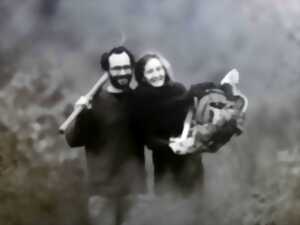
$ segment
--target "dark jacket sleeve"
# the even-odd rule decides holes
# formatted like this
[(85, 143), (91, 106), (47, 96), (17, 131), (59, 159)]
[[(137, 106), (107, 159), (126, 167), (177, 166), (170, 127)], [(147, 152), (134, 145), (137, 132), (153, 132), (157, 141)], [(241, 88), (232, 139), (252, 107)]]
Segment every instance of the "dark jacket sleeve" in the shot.
[(155, 131), (153, 131), (154, 127), (149, 125), (149, 121), (147, 121), (147, 119), (141, 115), (137, 113), (136, 113), (133, 120), (133, 124), (134, 130), (136, 134), (135, 136), (138, 137), (139, 141), (145, 145), (152, 150), (160, 149), (160, 148), (169, 146), (168, 145), (169, 141), (167, 138), (163, 138), (158, 135), (155, 135)]
[(156, 136), (157, 137), (153, 136), (147, 136), (145, 141), (148, 148), (149, 148), (154, 151), (158, 149), (159, 150), (163, 150), (169, 148), (169, 139), (163, 138)]
[(155, 151), (160, 151), (169, 150), (169, 138), (176, 135), (178, 128), (182, 126), (183, 119), (185, 116), (185, 110), (187, 103), (187, 92), (185, 87), (179, 83), (173, 82), (161, 89), (139, 87), (136, 91), (136, 96), (134, 114), (136, 128), (142, 138), (144, 144), (152, 150)]
[(72, 122), (68, 127), (65, 132), (65, 137), (67, 142), (70, 147), (79, 147), (84, 146), (87, 144), (88, 134), (88, 130), (91, 125), (93, 122), (91, 110), (85, 109), (72, 121)]
[(160, 115), (162, 116), (161, 120), (165, 125), (164, 120), (172, 121), (172, 126), (167, 126), (162, 128), (164, 132), (155, 130), (157, 124), (153, 124), (153, 127), (148, 130), (145, 135), (145, 140), (147, 147), (154, 151), (170, 151), (169, 142), (169, 138), (175, 136), (182, 129), (180, 129), (185, 117), (189, 103), (187, 97), (187, 91), (185, 87), (180, 83), (174, 82), (171, 91), (173, 92), (168, 100), (164, 102), (164, 106), (169, 109), (167, 115)]

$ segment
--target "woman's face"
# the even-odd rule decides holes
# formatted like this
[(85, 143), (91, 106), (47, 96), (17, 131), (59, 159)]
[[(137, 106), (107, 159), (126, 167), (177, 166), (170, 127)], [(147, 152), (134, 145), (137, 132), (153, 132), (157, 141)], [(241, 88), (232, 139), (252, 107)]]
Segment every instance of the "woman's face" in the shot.
[(154, 87), (160, 87), (164, 85), (166, 78), (166, 73), (162, 64), (157, 58), (152, 58), (146, 63), (144, 71), (144, 76), (147, 82)]

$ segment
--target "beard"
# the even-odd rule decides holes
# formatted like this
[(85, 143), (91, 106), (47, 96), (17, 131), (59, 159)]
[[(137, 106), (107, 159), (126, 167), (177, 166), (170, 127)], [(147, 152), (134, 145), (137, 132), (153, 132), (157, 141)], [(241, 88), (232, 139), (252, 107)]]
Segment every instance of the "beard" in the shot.
[(111, 83), (114, 87), (118, 89), (125, 90), (129, 89), (131, 80), (132, 79), (132, 75), (131, 74), (127, 74), (125, 75), (113, 76), (109, 75), (109, 79)]

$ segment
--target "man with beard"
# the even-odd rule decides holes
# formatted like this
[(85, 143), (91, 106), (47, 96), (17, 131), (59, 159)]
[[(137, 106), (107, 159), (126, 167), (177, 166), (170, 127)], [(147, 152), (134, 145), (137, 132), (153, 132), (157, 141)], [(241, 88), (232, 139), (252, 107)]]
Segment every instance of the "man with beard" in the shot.
[(75, 106), (86, 106), (73, 123), (68, 128), (65, 133), (68, 144), (72, 147), (85, 146), (88, 176), (89, 202), (89, 215), (92, 224), (121, 224), (124, 220), (133, 196), (144, 191), (145, 187), (145, 175), (143, 145), (139, 144), (131, 127), (129, 117), (131, 93), (130, 85), (133, 74), (134, 57), (125, 47), (119, 46), (102, 55), (101, 62), (102, 69), (108, 73), (109, 79), (109, 84), (97, 92), (91, 101), (83, 97), (78, 100)]

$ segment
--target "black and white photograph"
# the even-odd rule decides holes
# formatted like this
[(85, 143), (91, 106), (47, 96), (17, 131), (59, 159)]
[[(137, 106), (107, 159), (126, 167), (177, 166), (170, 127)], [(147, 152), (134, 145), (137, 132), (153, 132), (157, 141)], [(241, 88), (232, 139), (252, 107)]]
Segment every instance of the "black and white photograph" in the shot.
[(158, 1), (118, 0), (114, 1), (94, 0), (0, 0), (0, 225), (300, 225), (300, 0), (184, 0), (164, 0)]

